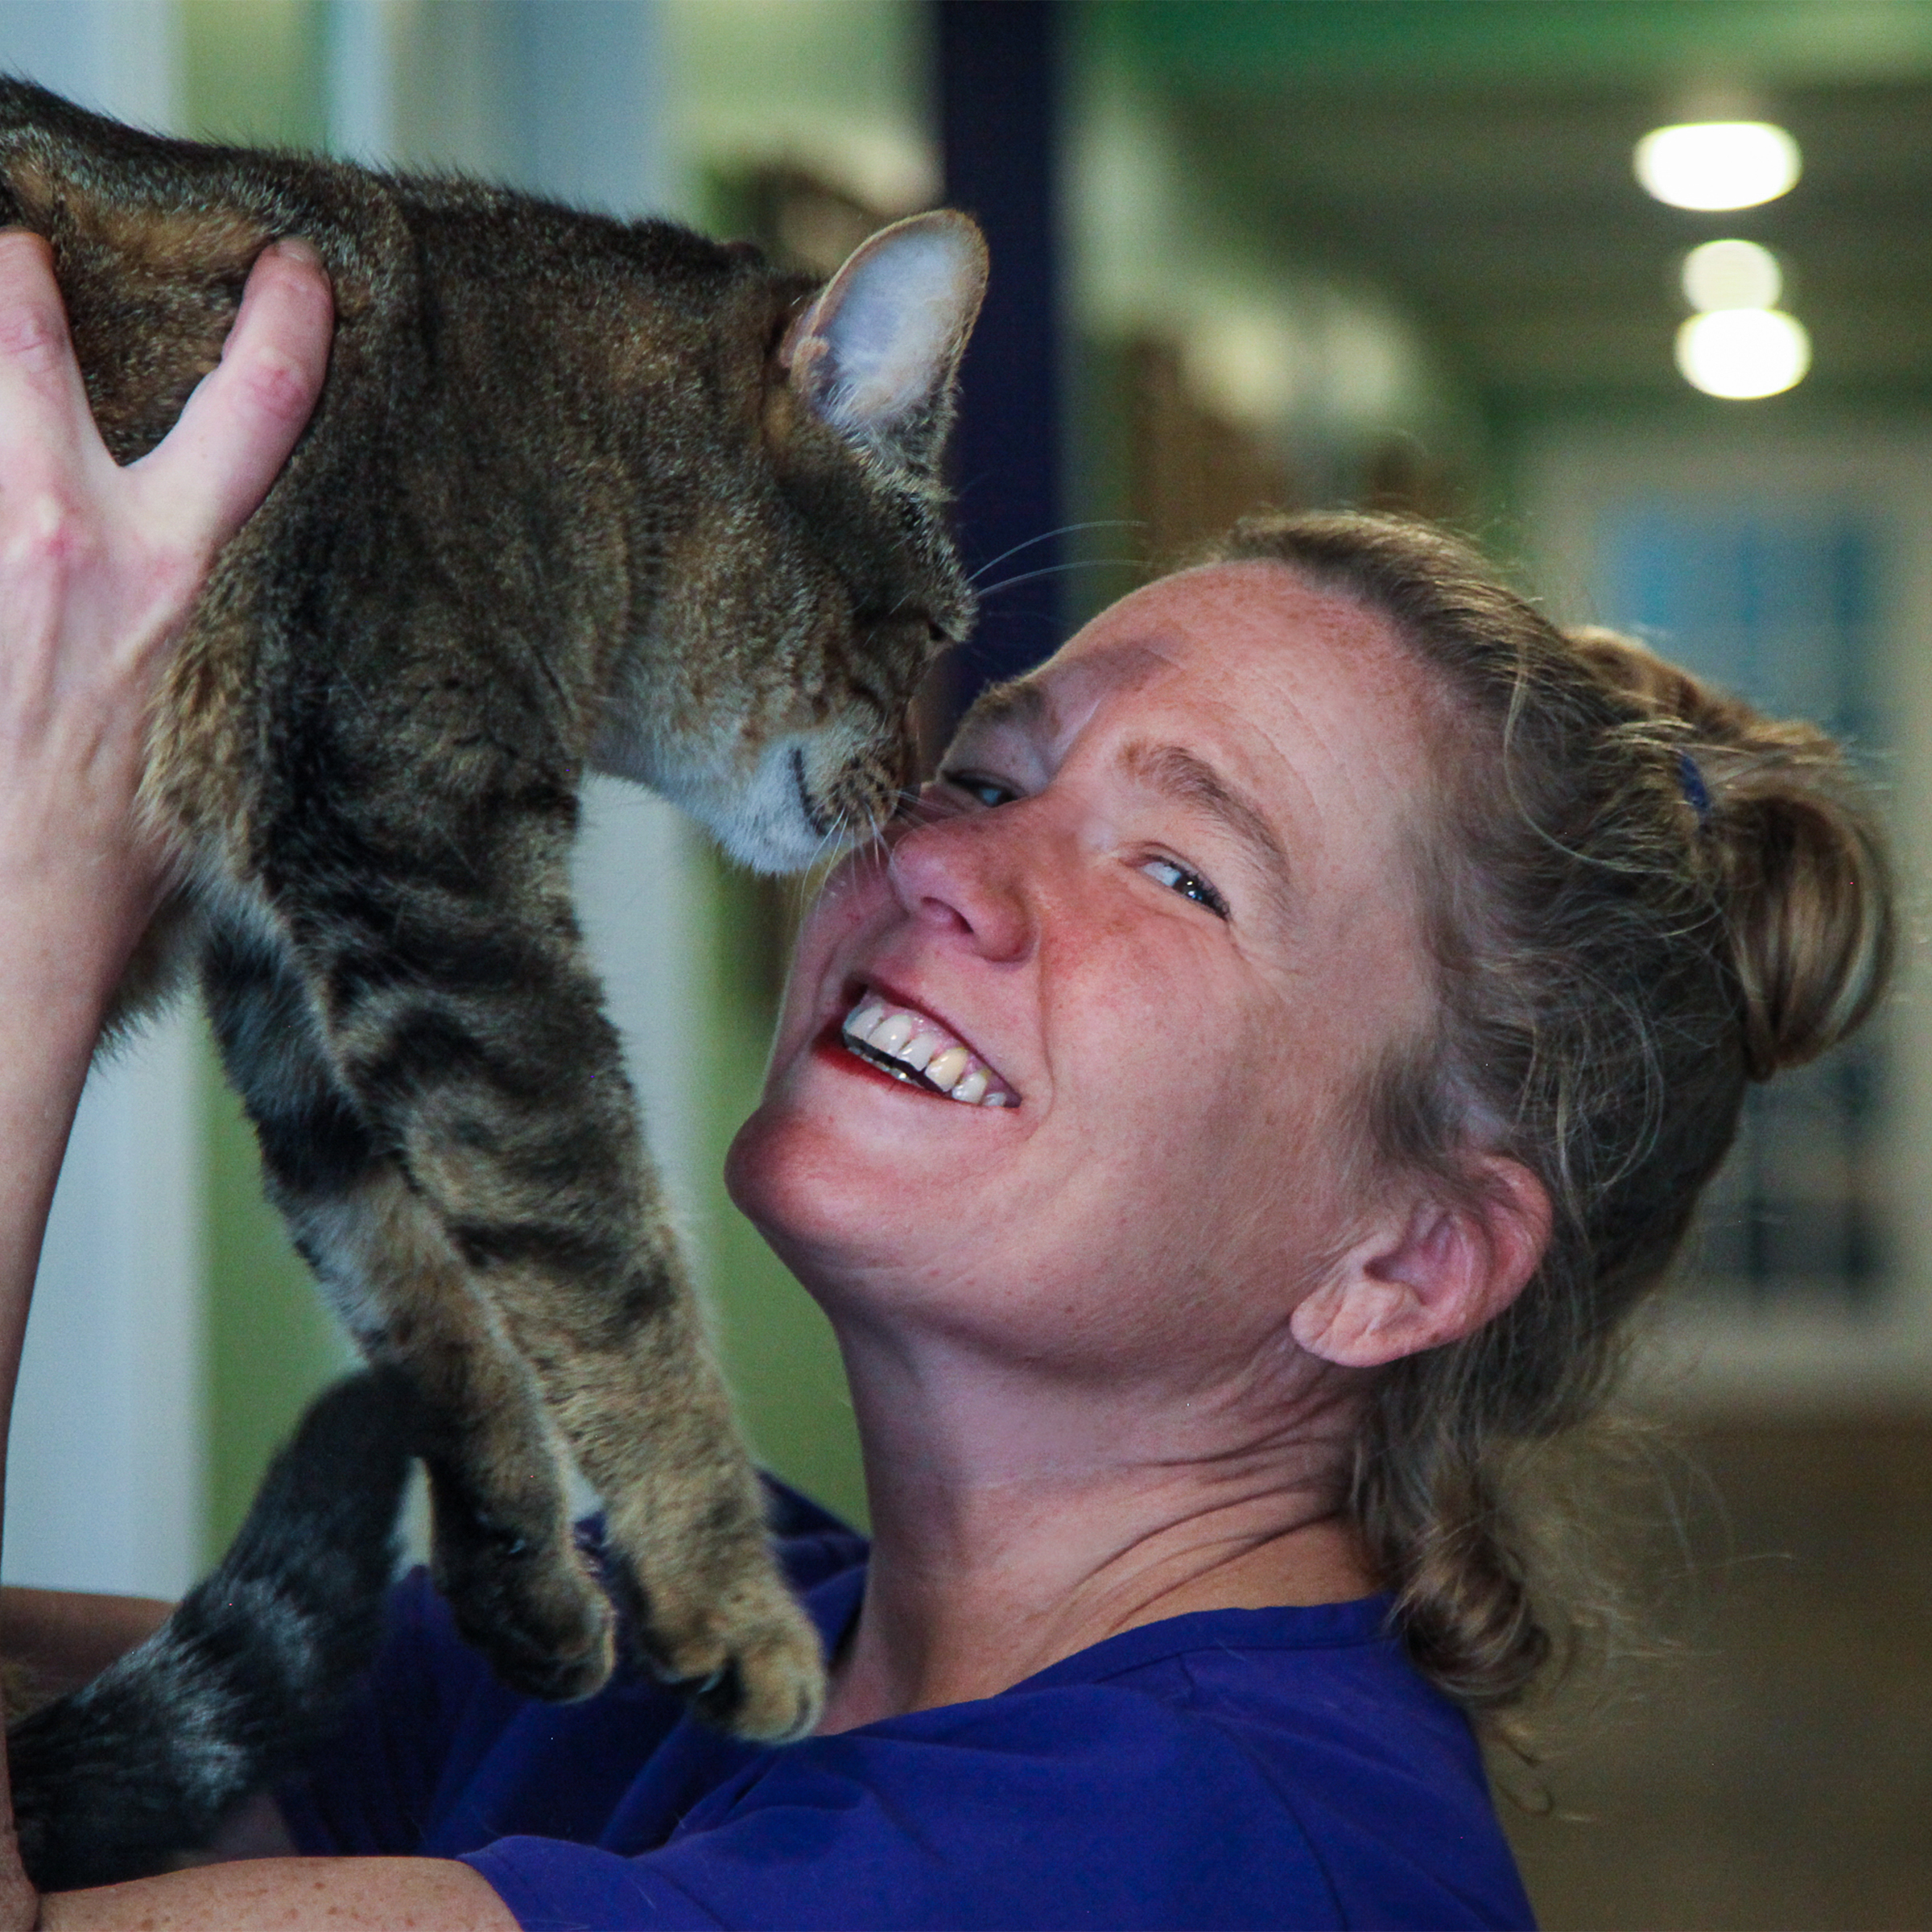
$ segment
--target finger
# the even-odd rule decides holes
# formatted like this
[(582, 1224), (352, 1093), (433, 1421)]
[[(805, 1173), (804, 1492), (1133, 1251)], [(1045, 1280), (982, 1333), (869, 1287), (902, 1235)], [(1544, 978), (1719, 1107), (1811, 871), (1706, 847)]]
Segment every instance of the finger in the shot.
[(40, 469), (53, 451), (101, 447), (70, 337), (65, 308), (53, 272), (52, 251), (43, 237), (23, 229), (0, 229), (0, 477), (17, 481)]
[(295, 444), (324, 386), (332, 328), (332, 297), (318, 256), (306, 242), (284, 240), (263, 253), (252, 270), (219, 365), (196, 387), (175, 427), (159, 446), (134, 467), (143, 494), (190, 547), (210, 554), (237, 530), (261, 502)]

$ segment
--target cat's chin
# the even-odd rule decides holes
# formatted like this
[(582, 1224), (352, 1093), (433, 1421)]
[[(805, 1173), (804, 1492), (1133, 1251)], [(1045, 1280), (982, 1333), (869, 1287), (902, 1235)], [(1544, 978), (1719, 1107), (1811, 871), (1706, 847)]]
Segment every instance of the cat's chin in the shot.
[(647, 776), (630, 769), (619, 774), (647, 783), (705, 826), (735, 861), (760, 873), (791, 873), (822, 862), (874, 830), (874, 815), (826, 802), (842, 792), (863, 792), (869, 789), (857, 774), (864, 764), (833, 733), (788, 735), (768, 745), (749, 774), (707, 770), (667, 772), (655, 763)]

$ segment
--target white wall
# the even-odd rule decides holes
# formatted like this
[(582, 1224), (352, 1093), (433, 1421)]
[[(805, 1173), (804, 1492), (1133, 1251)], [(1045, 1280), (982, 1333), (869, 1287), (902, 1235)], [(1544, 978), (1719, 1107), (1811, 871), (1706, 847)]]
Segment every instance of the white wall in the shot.
[[(2, 1574), (8, 1582), (163, 1595), (176, 1594), (190, 1579), (200, 1544), (202, 1499), (199, 1120), (194, 1021), (180, 1012), (90, 1080), (64, 1167), (39, 1275), (10, 1443)], [(174, 120), (178, 65), (174, 14), (166, 0), (0, 0), (0, 69), (24, 73), (84, 103), (163, 130)]]
[(177, 1596), (193, 1579), (202, 1542), (204, 1424), (200, 1224), (199, 1043), (192, 1013), (183, 1009), (93, 1074), (70, 1141), (40, 1267), (10, 1439), (2, 1574), (7, 1582), (144, 1595)]

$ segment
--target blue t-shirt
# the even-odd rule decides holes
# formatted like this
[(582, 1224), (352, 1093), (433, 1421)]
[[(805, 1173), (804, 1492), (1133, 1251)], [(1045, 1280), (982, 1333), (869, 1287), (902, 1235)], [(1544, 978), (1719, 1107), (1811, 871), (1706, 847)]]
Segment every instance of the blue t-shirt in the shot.
[[(460, 1856), (489, 1880), (527, 1932), (630, 1932), (631, 1928), (968, 1928), (1522, 1927), (1534, 1922), (1464, 1715), (1419, 1677), (1386, 1629), (1387, 1601), (1187, 1614), (1111, 1637), (989, 1699), (909, 1715), (774, 1750), (732, 1742), (698, 1725), (654, 1682), (625, 1675), (581, 1705), (550, 1707), (506, 1692), (460, 1641), (420, 1571), (394, 1592), (386, 1644), (341, 1732), (282, 1798), (298, 1843), (307, 1852)], [(831, 1649), (849, 1628), (863, 1592), (865, 1542), (799, 1498), (783, 1499), (781, 1549)]]

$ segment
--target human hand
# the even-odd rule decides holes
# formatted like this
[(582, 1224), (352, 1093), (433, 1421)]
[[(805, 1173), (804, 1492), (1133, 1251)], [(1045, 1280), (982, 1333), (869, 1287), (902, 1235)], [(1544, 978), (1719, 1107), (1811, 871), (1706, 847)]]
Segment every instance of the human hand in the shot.
[(134, 823), (147, 714), (160, 670), (185, 623), (215, 555), (260, 502), (293, 446), (320, 393), (328, 358), (332, 305), (319, 260), (305, 243), (282, 242), (257, 261), (218, 367), (196, 388), (173, 431), (152, 452), (125, 469), (114, 463), (93, 421), (45, 241), (19, 230), (0, 232), (0, 905), (6, 907), (14, 964), (31, 965), (34, 947), (67, 996), (105, 1005), (165, 885), (165, 859)]
[[(158, 675), (186, 621), (214, 557), (266, 494), (320, 395), (331, 341), (332, 297), (313, 250), (284, 244), (257, 262), (219, 365), (195, 390), (173, 431), (149, 456), (123, 469), (112, 461), (93, 420), (45, 242), (23, 231), (0, 231), (0, 1443), (3, 1441), (43, 1232), (69, 1126), (108, 1001), (167, 882), (167, 859), (135, 822), (147, 718)], [(19, 1860), (0, 1756), (0, 1932), (21, 1932), (39, 1922), (39, 1906)]]

